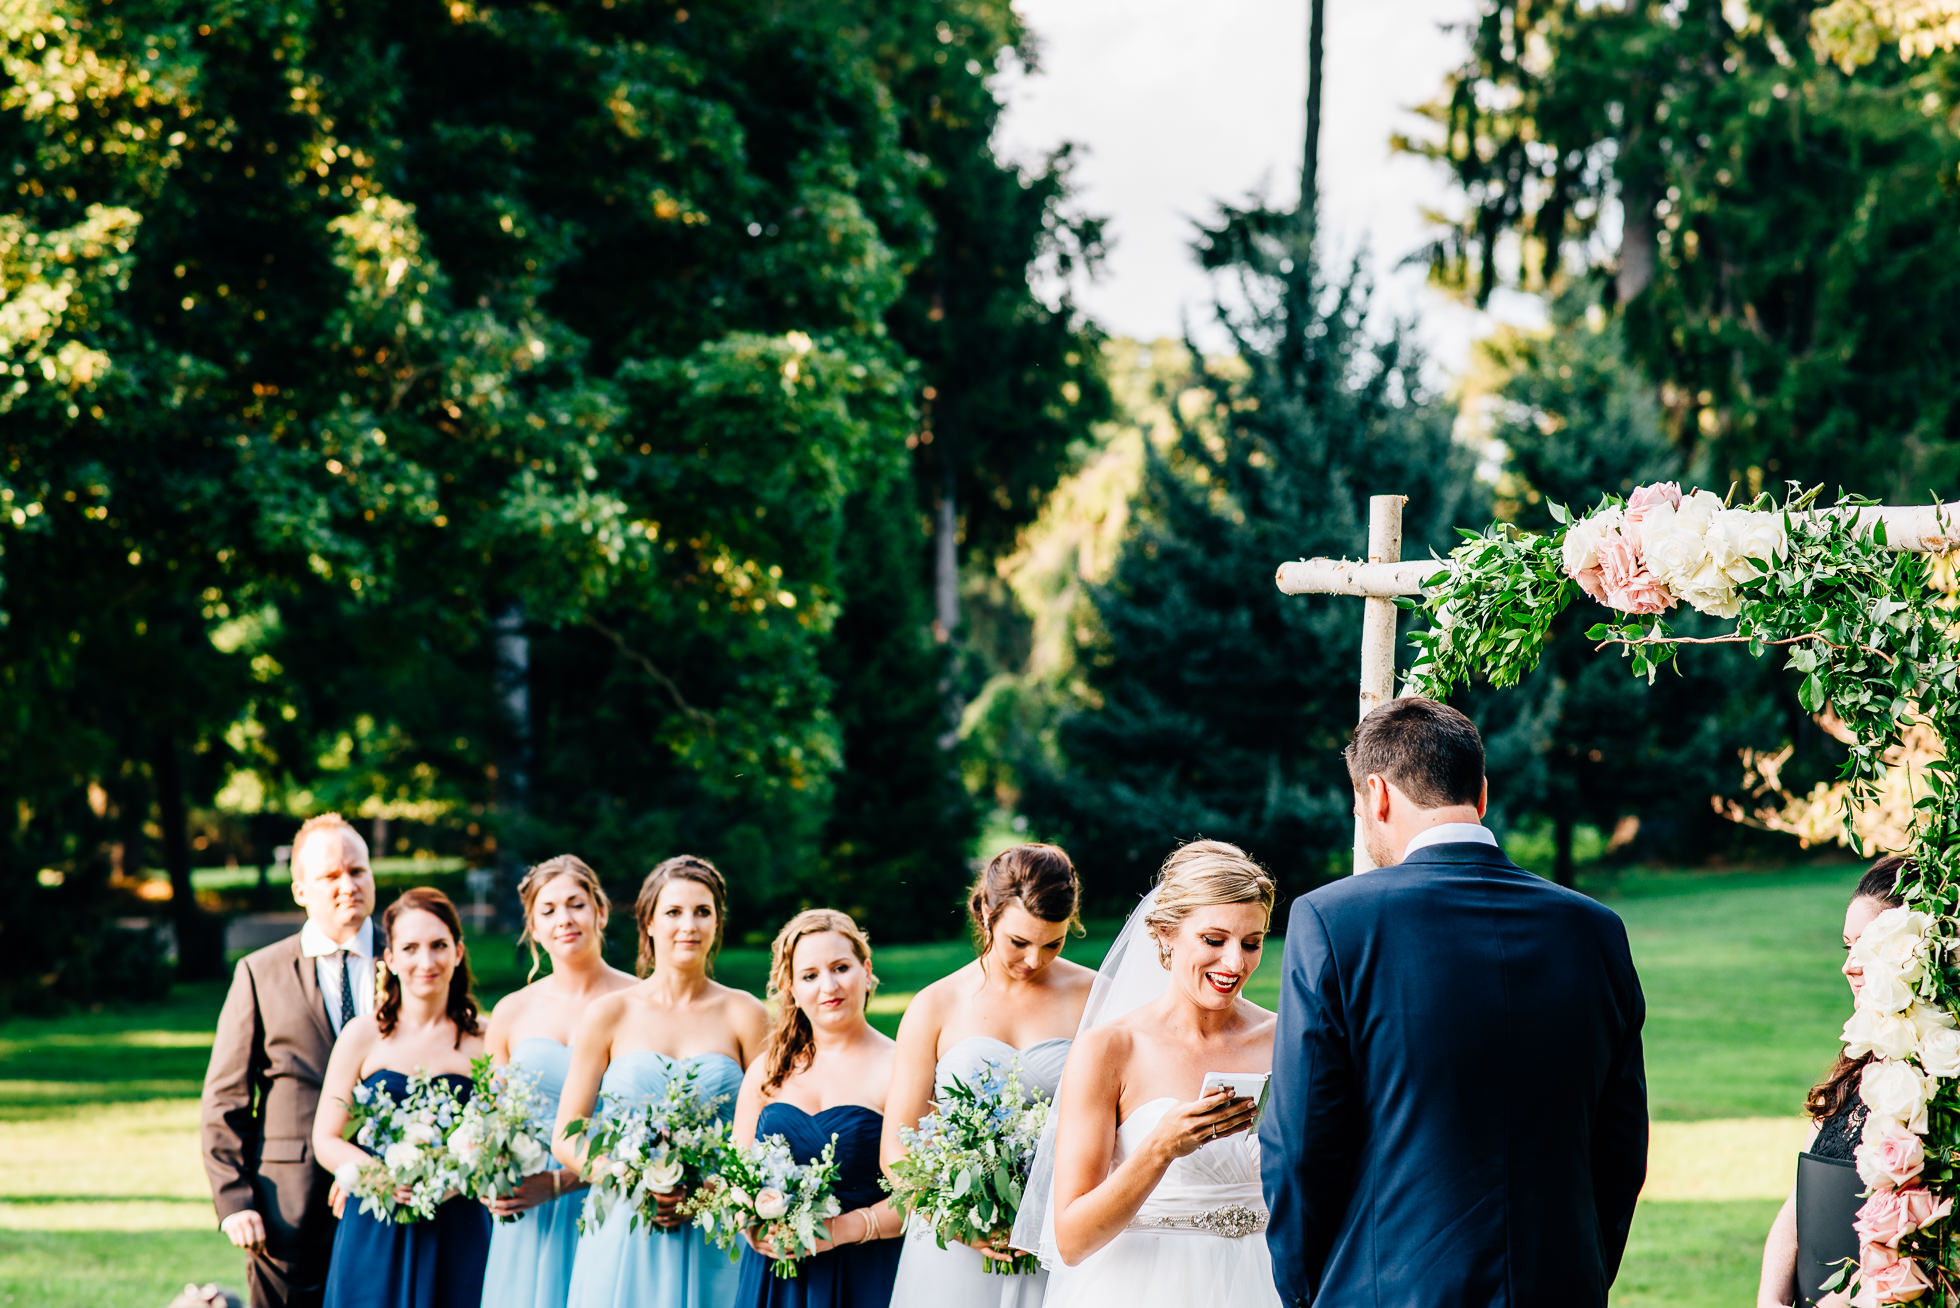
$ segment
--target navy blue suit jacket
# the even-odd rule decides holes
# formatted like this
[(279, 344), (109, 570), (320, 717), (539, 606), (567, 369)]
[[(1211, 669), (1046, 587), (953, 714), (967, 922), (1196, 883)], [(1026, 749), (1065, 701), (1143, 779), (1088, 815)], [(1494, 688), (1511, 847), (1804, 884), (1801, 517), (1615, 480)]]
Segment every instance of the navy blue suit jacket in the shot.
[(1600, 904), (1520, 870), (1493, 846), (1457, 843), (1420, 848), (1401, 864), (1332, 883), (1294, 901), (1287, 929), (1271, 1094), (1259, 1135), (1275, 1283), (1285, 1306), (1335, 1308), (1603, 1308), (1623, 1252), (1646, 1165), (1648, 1130), (1641, 1039), (1645, 1007), (1622, 922)]

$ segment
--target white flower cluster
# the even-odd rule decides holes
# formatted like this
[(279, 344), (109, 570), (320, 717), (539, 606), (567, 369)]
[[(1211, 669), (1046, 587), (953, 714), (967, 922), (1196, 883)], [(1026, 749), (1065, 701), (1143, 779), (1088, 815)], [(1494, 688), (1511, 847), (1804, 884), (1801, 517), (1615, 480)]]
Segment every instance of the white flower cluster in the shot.
[(605, 1109), (591, 1125), (569, 1124), (567, 1134), (588, 1136), (586, 1175), (592, 1186), (579, 1226), (582, 1231), (596, 1229), (620, 1203), (631, 1207), (633, 1228), (656, 1217), (660, 1197), (694, 1187), (718, 1167), (726, 1148), (723, 1115), (729, 1096), (706, 1097), (700, 1093), (695, 1068), (691, 1067), (669, 1079), (660, 1093)]
[(1960, 1031), (1952, 1014), (1924, 1001), (1930, 996), (1931, 970), (1928, 962), (1935, 921), (1929, 914), (1902, 906), (1881, 912), (1858, 938), (1851, 956), (1863, 971), (1855, 1010), (1841, 1034), (1848, 1054), (1854, 1058), (1873, 1056), (1861, 1076), (1860, 1097), (1874, 1118), (1897, 1122), (1916, 1135), (1926, 1134), (1928, 1104), (1940, 1080), (1960, 1076)]
[(447, 1148), (461, 1175), (460, 1190), (485, 1201), (508, 1194), (526, 1178), (546, 1170), (551, 1160), (547, 1145), (552, 1130), (552, 1106), (540, 1092), (535, 1075), (517, 1067), (493, 1068), (488, 1055), (475, 1061), (476, 1091), (462, 1110), (459, 1123), (447, 1138)]
[(1759, 575), (1764, 564), (1785, 557), (1789, 542), (1782, 512), (1724, 507), (1721, 498), (1705, 490), (1682, 492), (1670, 482), (1639, 488), (1623, 507), (1608, 507), (1570, 524), (1562, 543), (1564, 570), (1598, 599), (1629, 612), (1653, 612), (1681, 601), (1706, 614), (1734, 618), (1742, 605), (1736, 586)]
[(335, 1173), (344, 1192), (361, 1200), (361, 1210), (389, 1222), (429, 1220), (446, 1197), (464, 1189), (464, 1172), (446, 1142), (463, 1117), (463, 1106), (447, 1079), (418, 1071), (408, 1078), (405, 1094), (398, 1101), (382, 1084), (359, 1084), (348, 1107), (353, 1140), (372, 1156), (366, 1164), (346, 1164)]
[(729, 1148), (715, 1177), (690, 1200), (690, 1215), (710, 1240), (736, 1258), (745, 1245), (744, 1232), (759, 1225), (776, 1255), (770, 1262), (775, 1277), (792, 1278), (798, 1274), (798, 1261), (813, 1252), (817, 1241), (827, 1233), (819, 1226), (842, 1211), (834, 1190), (838, 1175), (834, 1134), (815, 1160), (800, 1164), (787, 1141), (780, 1135), (761, 1136), (749, 1149)]
[[(1045, 1097), (1022, 1086), (1017, 1069), (1004, 1074), (988, 1065), (970, 1085), (955, 1078), (939, 1090), (935, 1111), (914, 1128), (900, 1128), (900, 1139), (907, 1152), (891, 1164), (887, 1186), (900, 1212), (919, 1215), (933, 1231), (939, 1245), (1002, 1239), (1012, 1227), (1051, 1106)], [(1024, 1253), (1009, 1263), (988, 1259), (982, 1269), (1002, 1274), (1038, 1271), (1039, 1259)]]

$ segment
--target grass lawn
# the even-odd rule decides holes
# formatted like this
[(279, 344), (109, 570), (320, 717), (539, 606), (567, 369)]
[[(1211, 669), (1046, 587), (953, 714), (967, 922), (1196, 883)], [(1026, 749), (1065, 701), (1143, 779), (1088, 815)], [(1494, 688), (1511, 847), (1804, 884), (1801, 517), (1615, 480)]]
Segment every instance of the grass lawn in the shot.
[[(1761, 1238), (1790, 1180), (1804, 1128), (1796, 1117), (1804, 1091), (1830, 1059), (1849, 999), (1836, 970), (1843, 896), (1856, 878), (1843, 867), (1732, 874), (1636, 873), (1592, 887), (1626, 919), (1649, 1002), (1646, 1054), (1656, 1131), (1649, 1182), (1613, 1302), (1621, 1308), (1734, 1304), (1752, 1300)], [(181, 985), (159, 1003), (124, 1010), (0, 1022), (0, 1264), (0, 1308), (139, 1308), (163, 1304), (188, 1279), (242, 1286), (241, 1261), (214, 1229), (196, 1139), (197, 1095), (223, 985)], [(916, 989), (971, 957), (965, 943), (881, 948), (872, 1020), (890, 1032)], [(522, 984), (524, 968), (514, 953), (485, 942), (473, 954), (486, 998)], [(729, 949), (718, 968), (723, 980), (760, 991), (766, 976), (766, 950)], [(1071, 958), (1096, 963), (1115, 926), (1106, 922), (1069, 948)], [(1276, 952), (1251, 986), (1252, 997), (1270, 1006), (1277, 990)]]

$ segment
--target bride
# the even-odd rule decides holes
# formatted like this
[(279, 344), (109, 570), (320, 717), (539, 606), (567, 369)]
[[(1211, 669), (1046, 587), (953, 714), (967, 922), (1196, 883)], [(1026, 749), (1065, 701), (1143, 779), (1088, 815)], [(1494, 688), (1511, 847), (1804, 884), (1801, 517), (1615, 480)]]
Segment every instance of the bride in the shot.
[(1246, 1306), (1278, 1303), (1267, 1252), (1254, 1101), (1222, 1091), (1200, 1095), (1207, 1072), (1270, 1073), (1276, 1016), (1243, 998), (1243, 989), (1259, 963), (1274, 902), (1274, 882), (1242, 850), (1224, 842), (1198, 841), (1174, 851), (1103, 965), (1060, 1088), (1056, 1134), (1038, 1159), (1021, 1220), (1042, 1226), (1015, 1232), (1023, 1248), (1037, 1235), (1044, 1262), (1055, 1265), (1044, 1307), (1222, 1301)]

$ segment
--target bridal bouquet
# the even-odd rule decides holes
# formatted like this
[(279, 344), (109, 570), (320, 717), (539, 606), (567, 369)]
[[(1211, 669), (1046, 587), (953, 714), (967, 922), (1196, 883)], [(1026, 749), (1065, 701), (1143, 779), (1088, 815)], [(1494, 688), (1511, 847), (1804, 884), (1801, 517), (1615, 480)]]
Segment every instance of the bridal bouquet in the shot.
[[(472, 1061), (473, 1095), (462, 1108), (459, 1122), (447, 1137), (447, 1149), (458, 1171), (460, 1191), (485, 1201), (506, 1195), (527, 1178), (548, 1168), (550, 1157), (548, 1146), (552, 1128), (552, 1105), (539, 1091), (535, 1075), (517, 1067), (496, 1068), (488, 1055)], [(499, 1220), (516, 1221), (517, 1214)]]
[[(398, 1100), (383, 1087), (361, 1084), (354, 1089), (344, 1136), (372, 1155), (366, 1162), (345, 1164), (334, 1176), (344, 1192), (361, 1200), (361, 1210), (387, 1222), (427, 1221), (446, 1198), (464, 1188), (463, 1172), (447, 1145), (449, 1135), (460, 1123), (465, 1109), (446, 1081), (419, 1071), (410, 1077), (403, 1097)], [(404, 1188), (409, 1194), (405, 1201), (396, 1197)]]
[(585, 1175), (593, 1190), (579, 1222), (581, 1233), (594, 1229), (621, 1203), (628, 1204), (632, 1213), (631, 1226), (636, 1230), (643, 1220), (652, 1226), (661, 1196), (695, 1189), (723, 1166), (727, 1135), (720, 1116), (729, 1096), (704, 1097), (699, 1090), (695, 1069), (689, 1065), (683, 1073), (670, 1079), (661, 1095), (603, 1110), (591, 1122), (575, 1120), (566, 1126), (568, 1137), (586, 1137)]
[(758, 1139), (748, 1150), (727, 1146), (717, 1174), (709, 1178), (683, 1208), (713, 1243), (738, 1259), (746, 1230), (759, 1226), (775, 1251), (771, 1269), (778, 1278), (798, 1276), (798, 1260), (814, 1252), (816, 1243), (826, 1232), (818, 1225), (842, 1211), (833, 1191), (838, 1175), (834, 1134), (816, 1160), (807, 1164), (799, 1163), (787, 1142), (778, 1134)]
[[(989, 1065), (971, 1086), (955, 1079), (939, 1092), (936, 1111), (914, 1127), (899, 1130), (907, 1154), (892, 1165), (888, 1185), (894, 1207), (904, 1214), (917, 1213), (933, 1231), (939, 1245), (988, 1241), (998, 1245), (1011, 1230), (1040, 1137), (1050, 1115), (1050, 1102), (1021, 1085), (1018, 1071), (1000, 1072)], [(1021, 1274), (1040, 1270), (1038, 1257), (1018, 1250), (1011, 1262), (984, 1258), (983, 1271), (997, 1274)]]

